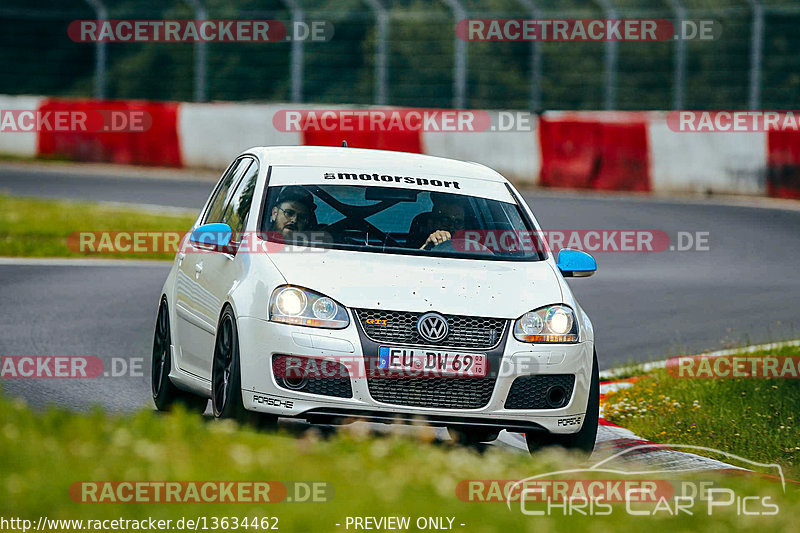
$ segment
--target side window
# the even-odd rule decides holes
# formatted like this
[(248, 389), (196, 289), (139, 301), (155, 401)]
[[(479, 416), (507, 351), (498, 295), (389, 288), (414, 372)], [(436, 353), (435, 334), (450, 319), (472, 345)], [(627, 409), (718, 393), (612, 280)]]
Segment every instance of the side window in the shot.
[(254, 161), (247, 169), (231, 197), (229, 202), (226, 207), (221, 222), (228, 224), (232, 229), (234, 233), (244, 231), (247, 221), (254, 194), (258, 172), (258, 164)]
[(253, 161), (252, 158), (245, 157), (239, 160), (231, 166), (224, 177), (215, 195), (203, 220), (203, 224), (221, 222), (223, 217), (225, 208), (230, 198), (239, 179), (244, 173)]

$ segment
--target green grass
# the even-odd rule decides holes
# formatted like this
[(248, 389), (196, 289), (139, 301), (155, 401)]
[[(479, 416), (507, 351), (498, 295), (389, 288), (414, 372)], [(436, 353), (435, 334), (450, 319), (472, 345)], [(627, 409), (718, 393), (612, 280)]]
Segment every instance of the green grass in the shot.
[[(606, 397), (605, 419), (630, 429), (638, 435), (656, 442), (686, 444), (711, 447), (755, 461), (783, 465), (786, 476), (796, 480), (800, 478), (800, 379), (694, 379), (673, 377), (664, 370), (657, 370), (629, 387)], [(799, 356), (800, 347), (785, 347), (768, 352), (755, 353), (750, 355)]]
[(131, 208), (93, 203), (28, 198), (0, 195), (0, 256), (25, 257), (79, 257), (149, 259), (172, 259), (175, 252), (169, 253), (78, 253), (68, 246), (67, 239), (72, 233), (85, 231), (144, 232), (174, 231), (183, 233), (190, 228), (195, 219), (194, 215), (183, 215), (163, 214)]
[[(161, 415), (149, 410), (123, 416), (96, 411), (84, 415), (56, 409), (33, 413), (21, 400), (0, 399), (0, 517), (67, 519), (157, 518), (166, 519), (233, 516), (240, 517), (278, 516), (280, 531), (343, 531), (346, 516), (455, 516), (455, 531), (479, 532), (512, 531), (616, 532), (652, 527), (660, 531), (737, 531), (790, 530), (800, 511), (800, 494), (795, 490), (784, 494), (777, 483), (704, 474), (702, 480), (714, 479), (742, 495), (770, 496), (781, 507), (777, 517), (738, 517), (731, 507), (708, 517), (701, 502), (693, 515), (671, 516), (662, 512), (657, 518), (628, 517), (623, 504), (615, 504), (609, 516), (524, 516), (516, 503), (510, 511), (503, 503), (478, 503), (461, 501), (454, 492), (459, 481), (474, 479), (521, 479), (532, 475), (579, 466), (576, 458), (554, 450), (534, 457), (493, 447), (483, 451), (433, 442), (423, 436), (378, 436), (345, 429), (325, 438), (314, 430), (295, 434), (261, 432), (183, 412)], [(166, 504), (76, 503), (68, 495), (72, 483), (87, 481), (197, 480), (323, 481), (331, 484), (334, 498), (326, 503), (223, 504), (179, 503)], [(607, 480), (613, 476), (602, 474), (593, 477)]]
[(61, 163), (74, 161), (74, 159), (69, 159), (68, 157), (60, 156), (36, 157), (4, 153), (0, 153), (0, 161), (17, 162), (38, 162), (36, 163), (46, 162)]

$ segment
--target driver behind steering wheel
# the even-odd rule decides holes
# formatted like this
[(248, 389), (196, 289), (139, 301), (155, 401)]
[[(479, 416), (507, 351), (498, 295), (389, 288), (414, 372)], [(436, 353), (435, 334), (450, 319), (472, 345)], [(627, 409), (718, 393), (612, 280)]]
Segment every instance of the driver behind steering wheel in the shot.
[(450, 240), (456, 232), (465, 229), (465, 220), (466, 216), (465, 209), (458, 197), (453, 195), (432, 193), (431, 198), (433, 202), (432, 212), (424, 213), (415, 218), (410, 229), (409, 246), (426, 250)]

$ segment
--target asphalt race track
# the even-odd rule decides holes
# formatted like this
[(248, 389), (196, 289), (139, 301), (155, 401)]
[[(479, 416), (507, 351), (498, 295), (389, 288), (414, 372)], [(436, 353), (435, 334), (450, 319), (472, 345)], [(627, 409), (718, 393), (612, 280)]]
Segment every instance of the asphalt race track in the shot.
[(0, 166), (0, 191), (19, 196), (34, 196), (75, 200), (108, 201), (147, 204), (186, 208), (198, 208), (202, 206), (216, 183), (208, 180), (196, 181), (165, 179), (160, 180), (146, 177), (134, 177), (126, 176), (123, 180), (111, 174), (95, 172), (78, 175), (64, 173), (57, 170), (21, 170), (13, 166), (7, 167)]
[[(800, 211), (716, 204), (711, 201), (683, 203), (630, 197), (603, 197), (530, 192), (526, 196), (543, 227), (549, 230), (664, 230), (676, 244), (677, 232), (708, 232), (708, 251), (596, 253), (598, 272), (593, 278), (570, 281), (578, 299), (593, 319), (601, 369), (632, 360), (640, 361), (745, 343), (766, 342), (800, 337), (800, 324), (797, 320), (800, 253)], [(20, 264), (0, 261), (0, 329), (0, 355), (91, 355), (103, 358), (142, 359), (144, 376), (136, 378), (101, 378), (90, 380), (2, 380), (4, 394), (23, 397), (36, 407), (52, 403), (83, 410), (96, 403), (121, 412), (149, 404), (148, 377), (153, 325), (158, 297), (170, 264), (123, 262), (119, 264), (95, 266), (80, 264)], [(53, 172), (0, 169), (0, 191), (16, 194), (199, 208), (213, 185), (207, 181), (165, 180), (97, 175), (73, 177)]]

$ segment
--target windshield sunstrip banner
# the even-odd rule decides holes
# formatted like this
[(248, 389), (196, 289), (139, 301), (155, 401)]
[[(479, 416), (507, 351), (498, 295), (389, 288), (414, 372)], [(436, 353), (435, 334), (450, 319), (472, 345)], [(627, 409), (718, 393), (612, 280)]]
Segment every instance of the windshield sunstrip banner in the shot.
[(447, 176), (434, 174), (418, 175), (410, 175), (405, 172), (394, 172), (387, 169), (340, 169), (325, 167), (287, 167), (275, 166), (270, 176), (269, 186), (300, 185), (358, 185), (382, 187), (392, 187), (425, 191), (457, 194), (485, 198), (504, 202), (515, 203), (510, 193), (504, 183), (457, 176)]

